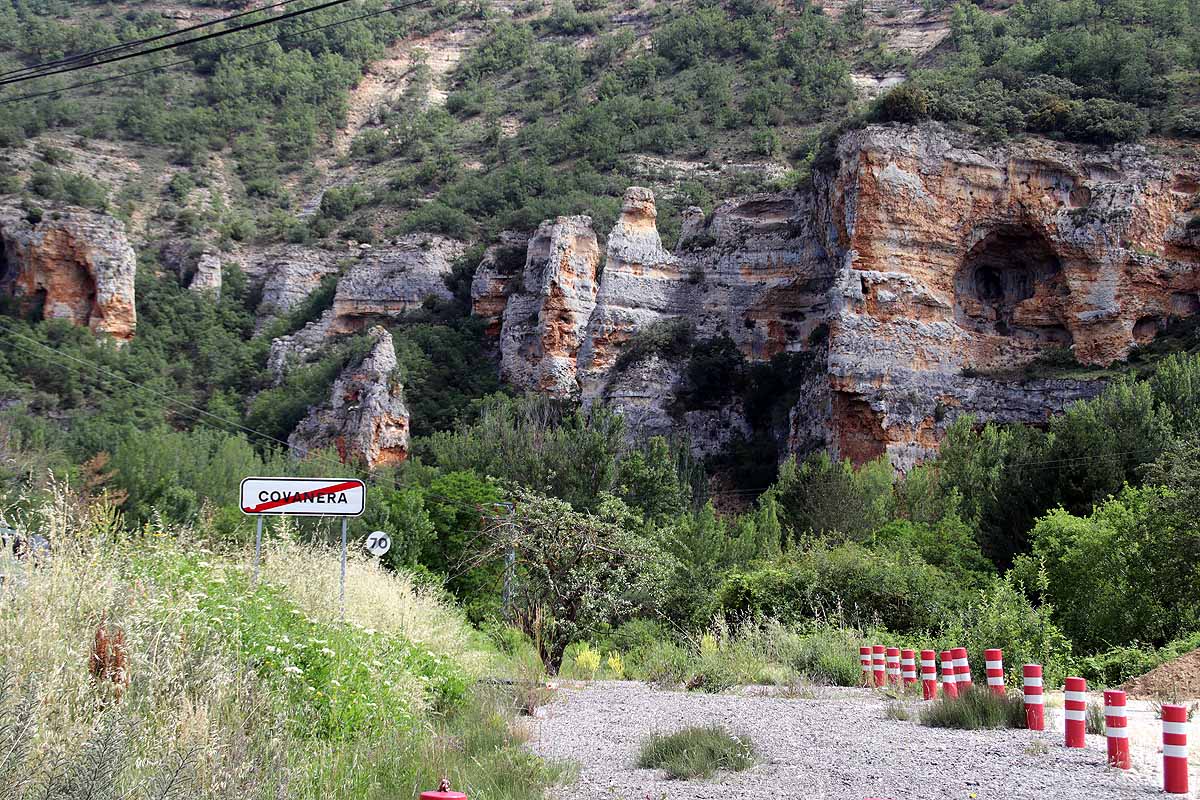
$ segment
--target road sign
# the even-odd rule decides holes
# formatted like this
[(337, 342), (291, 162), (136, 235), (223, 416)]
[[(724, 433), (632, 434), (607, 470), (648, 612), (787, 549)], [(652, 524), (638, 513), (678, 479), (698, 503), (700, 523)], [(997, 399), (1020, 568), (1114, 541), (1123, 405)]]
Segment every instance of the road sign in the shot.
[(356, 479), (322, 478), (249, 477), (241, 481), (240, 503), (243, 513), (250, 515), (329, 516), (359, 516), (364, 512), (366, 490), (363, 481)]
[(365, 548), (369, 554), (377, 557), (381, 557), (389, 551), (391, 546), (391, 540), (390, 535), (382, 531), (375, 531), (368, 536), (365, 543)]

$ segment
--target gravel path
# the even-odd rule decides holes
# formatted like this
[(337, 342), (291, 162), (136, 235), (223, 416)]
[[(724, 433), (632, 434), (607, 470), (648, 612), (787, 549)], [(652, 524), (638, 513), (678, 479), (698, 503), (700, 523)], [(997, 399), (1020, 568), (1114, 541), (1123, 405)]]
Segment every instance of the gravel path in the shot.
[[(600, 682), (559, 689), (555, 699), (533, 725), (530, 747), (541, 756), (578, 763), (579, 780), (553, 795), (558, 800), (727, 800), (731, 797), (861, 800), (868, 798), (986, 800), (1112, 800), (1161, 797), (1161, 757), (1154, 746), (1157, 725), (1148, 707), (1130, 713), (1133, 770), (1125, 772), (1105, 767), (1105, 738), (1089, 735), (1086, 749), (1068, 750), (1062, 746), (1062, 711), (1047, 705), (1048, 729), (1043, 733), (1009, 730), (968, 732), (926, 728), (914, 722), (885, 719), (888, 700), (871, 690), (815, 688), (803, 697), (733, 694), (712, 695), (663, 690), (632, 682)], [(659, 770), (637, 769), (634, 764), (639, 745), (650, 731), (668, 733), (686, 726), (717, 723), (751, 738), (759, 752), (759, 764), (742, 773), (724, 773), (709, 781), (671, 781)], [(1199, 786), (1197, 770), (1193, 767), (1192, 787)]]

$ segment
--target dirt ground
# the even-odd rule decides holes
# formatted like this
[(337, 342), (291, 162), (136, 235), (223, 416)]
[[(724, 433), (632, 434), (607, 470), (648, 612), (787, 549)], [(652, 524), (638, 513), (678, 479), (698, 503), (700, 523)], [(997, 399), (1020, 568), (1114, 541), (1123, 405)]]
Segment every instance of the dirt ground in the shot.
[(1200, 698), (1200, 648), (1169, 662), (1163, 664), (1140, 677), (1127, 682), (1122, 688), (1132, 697), (1162, 700), (1168, 702), (1180, 702), (1185, 698)]

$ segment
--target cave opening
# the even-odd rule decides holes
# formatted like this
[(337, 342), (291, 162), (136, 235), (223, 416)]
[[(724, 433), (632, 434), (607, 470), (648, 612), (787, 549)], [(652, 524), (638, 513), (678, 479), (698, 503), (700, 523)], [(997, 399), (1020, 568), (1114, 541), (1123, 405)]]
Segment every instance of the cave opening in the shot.
[[(956, 306), (959, 323), (978, 331), (1050, 344), (1069, 345), (1073, 337), (1061, 322), (1061, 310), (1067, 294), (1061, 262), (1048, 242), (1039, 232), (1023, 226), (1005, 226), (990, 232), (967, 253), (956, 277)], [(1024, 302), (1035, 297), (1042, 299), (1036, 309), (1021, 308)]]

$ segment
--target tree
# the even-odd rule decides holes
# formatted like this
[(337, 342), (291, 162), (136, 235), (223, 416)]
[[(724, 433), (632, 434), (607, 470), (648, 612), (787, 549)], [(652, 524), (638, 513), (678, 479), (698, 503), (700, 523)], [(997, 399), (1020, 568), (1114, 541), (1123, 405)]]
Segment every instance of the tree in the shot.
[(667, 558), (651, 541), (627, 527), (634, 519), (621, 502), (609, 497), (595, 515), (578, 512), (565, 502), (522, 489), (515, 494), (515, 514), (510, 523), (492, 525), (485, 530), (494, 557), (511, 550), (515, 558), (515, 586), (513, 610), (516, 621), (534, 641), (549, 673), (558, 672), (566, 645), (596, 633), (603, 624), (617, 624), (631, 617), (639, 609), (656, 606), (662, 596)]

